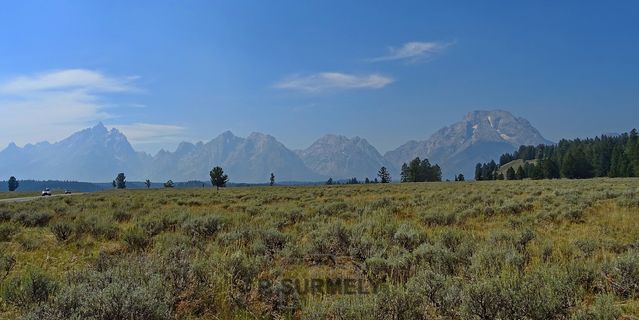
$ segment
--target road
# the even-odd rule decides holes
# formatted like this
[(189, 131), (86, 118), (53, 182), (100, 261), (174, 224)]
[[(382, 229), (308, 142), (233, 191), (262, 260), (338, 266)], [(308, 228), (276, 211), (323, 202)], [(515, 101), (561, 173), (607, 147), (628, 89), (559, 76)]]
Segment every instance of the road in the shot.
[(53, 197), (73, 196), (74, 195), (83, 194), (81, 193), (73, 193), (71, 194), (56, 194), (49, 196), (44, 196), (46, 197), (40, 196), (24, 197), (16, 198), (0, 199), (0, 203), (13, 202), (25, 202), (39, 199), (43, 199)]

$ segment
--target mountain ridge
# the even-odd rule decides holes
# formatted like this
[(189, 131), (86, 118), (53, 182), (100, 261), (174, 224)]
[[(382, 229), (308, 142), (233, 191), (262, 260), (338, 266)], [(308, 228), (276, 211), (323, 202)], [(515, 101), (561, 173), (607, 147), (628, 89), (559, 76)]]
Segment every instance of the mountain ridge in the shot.
[(234, 182), (260, 183), (268, 180), (271, 172), (275, 173), (277, 181), (321, 181), (329, 178), (340, 179), (355, 177), (359, 179), (374, 178), (380, 166), (387, 166), (397, 181), (400, 165), (417, 157), (429, 159), (431, 163), (438, 163), (442, 168), (445, 178), (458, 173), (470, 174), (475, 164), (514, 150), (522, 144), (550, 143), (525, 118), (517, 117), (504, 110), (479, 110), (470, 112), (459, 122), (441, 128), (425, 140), (410, 140), (395, 149), (382, 154), (364, 138), (356, 136), (350, 138), (339, 134), (325, 134), (304, 150), (291, 150), (271, 135), (254, 131), (245, 138), (236, 136), (230, 131), (225, 131), (209, 141), (180, 142), (174, 151), (161, 149), (154, 155), (136, 151), (123, 133), (114, 128), (109, 130), (100, 122), (96, 126), (75, 132), (65, 139), (52, 143), (44, 141), (19, 147), (13, 142), (0, 152), (0, 175), (13, 175), (31, 179), (51, 179), (97, 181), (110, 181), (119, 172), (126, 172), (128, 179), (163, 181), (170, 179), (177, 181), (206, 180), (210, 169), (217, 165), (222, 166)]

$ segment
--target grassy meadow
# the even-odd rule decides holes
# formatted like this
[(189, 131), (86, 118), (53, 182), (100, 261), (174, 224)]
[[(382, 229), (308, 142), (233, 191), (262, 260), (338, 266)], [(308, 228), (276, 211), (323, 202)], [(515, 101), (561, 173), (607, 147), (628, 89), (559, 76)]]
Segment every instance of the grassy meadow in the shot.
[(636, 319), (639, 315), (639, 179), (593, 179), (589, 180), (502, 181), (348, 185), (301, 187), (264, 187), (213, 189), (166, 189), (110, 191), (37, 200), (20, 203), (0, 203), (0, 319), (288, 319)]

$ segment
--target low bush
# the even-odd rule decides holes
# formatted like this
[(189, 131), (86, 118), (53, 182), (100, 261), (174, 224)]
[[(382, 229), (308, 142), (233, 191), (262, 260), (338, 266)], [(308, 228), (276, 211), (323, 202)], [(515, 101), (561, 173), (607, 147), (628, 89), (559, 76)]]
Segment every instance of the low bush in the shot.
[(613, 303), (615, 303), (614, 296), (610, 295), (597, 295), (594, 302), (592, 306), (578, 311), (571, 317), (571, 320), (606, 320), (619, 319), (622, 314), (622, 310)]
[(16, 226), (9, 224), (1, 224), (0, 227), (0, 242), (3, 242), (10, 241), (13, 235), (17, 233), (18, 229)]
[(194, 238), (203, 238), (210, 237), (214, 235), (222, 228), (223, 222), (222, 218), (215, 216), (203, 216), (205, 217), (200, 217), (188, 219), (182, 224), (182, 228), (186, 234)]
[(427, 212), (422, 214), (421, 218), (423, 222), (427, 225), (432, 226), (445, 226), (452, 225), (457, 223), (457, 215), (454, 213), (444, 213), (439, 211), (437, 212)]
[(54, 224), (50, 226), (51, 231), (55, 236), (57, 240), (63, 242), (67, 240), (71, 237), (73, 231), (73, 227), (68, 223), (64, 222), (60, 222)]
[(91, 271), (71, 274), (63, 287), (53, 300), (45, 300), (27, 315), (26, 319), (48, 319), (52, 320), (75, 319), (96, 319), (100, 320), (117, 319), (172, 319), (174, 312), (175, 294), (167, 290), (161, 275), (155, 270), (151, 261), (147, 261), (140, 259), (132, 258), (126, 263), (101, 272)]
[(611, 265), (607, 266), (605, 272), (615, 293), (621, 297), (636, 297), (639, 293), (639, 255), (637, 252), (631, 251), (622, 256), (618, 257)]
[(132, 216), (131, 214), (125, 211), (120, 210), (113, 212), (113, 219), (118, 222), (125, 222), (130, 220)]
[(8, 255), (0, 254), (0, 282), (6, 278), (10, 273), (13, 269), (16, 263), (16, 260), (14, 256)]
[(26, 227), (39, 227), (46, 226), (52, 216), (48, 213), (40, 212), (22, 212), (14, 215), (13, 219)]
[(426, 236), (419, 230), (413, 226), (406, 224), (401, 224), (393, 236), (393, 241), (407, 250), (413, 250), (421, 244), (426, 240)]
[(22, 309), (27, 309), (32, 305), (47, 302), (51, 296), (56, 292), (57, 286), (53, 280), (43, 272), (39, 270), (31, 270), (21, 277), (10, 279), (4, 288), (3, 293), (4, 300), (13, 305)]
[(123, 236), (123, 240), (129, 249), (134, 251), (141, 250), (145, 250), (150, 243), (149, 237), (143, 230), (138, 227), (133, 227), (125, 232)]

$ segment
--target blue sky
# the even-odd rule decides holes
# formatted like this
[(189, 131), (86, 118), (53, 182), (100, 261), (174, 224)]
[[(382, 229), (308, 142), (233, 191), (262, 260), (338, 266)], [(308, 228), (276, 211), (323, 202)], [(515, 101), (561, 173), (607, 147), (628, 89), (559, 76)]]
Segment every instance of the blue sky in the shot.
[(13, 1), (2, 4), (0, 21), (0, 146), (14, 141), (19, 145), (43, 140), (56, 141), (73, 132), (101, 121), (126, 133), (136, 148), (154, 153), (161, 147), (173, 149), (180, 140), (209, 140), (227, 129), (243, 137), (254, 131), (269, 133), (291, 148), (305, 148), (326, 132), (364, 137), (383, 153), (411, 139), (424, 139), (439, 128), (461, 119), (467, 112), (478, 109), (506, 109), (529, 120), (549, 139), (591, 136), (607, 132), (621, 132), (639, 126), (639, 1), (469, 1), (465, 2), (337, 1)]

